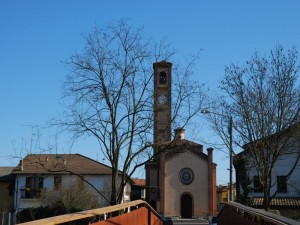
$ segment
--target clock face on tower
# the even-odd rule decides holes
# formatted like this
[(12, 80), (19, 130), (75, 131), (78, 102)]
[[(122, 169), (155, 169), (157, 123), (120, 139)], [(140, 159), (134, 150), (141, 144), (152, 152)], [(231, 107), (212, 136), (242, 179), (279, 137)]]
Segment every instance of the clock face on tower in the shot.
[(166, 95), (160, 95), (158, 98), (158, 100), (159, 104), (164, 105), (167, 103), (168, 99)]

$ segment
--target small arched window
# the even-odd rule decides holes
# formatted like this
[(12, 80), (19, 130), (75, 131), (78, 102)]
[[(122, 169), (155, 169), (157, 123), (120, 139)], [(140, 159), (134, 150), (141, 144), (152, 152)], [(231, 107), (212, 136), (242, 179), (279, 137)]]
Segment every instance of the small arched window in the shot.
[(167, 82), (167, 76), (165, 72), (163, 71), (164, 72), (160, 72), (159, 75), (159, 84), (166, 84)]

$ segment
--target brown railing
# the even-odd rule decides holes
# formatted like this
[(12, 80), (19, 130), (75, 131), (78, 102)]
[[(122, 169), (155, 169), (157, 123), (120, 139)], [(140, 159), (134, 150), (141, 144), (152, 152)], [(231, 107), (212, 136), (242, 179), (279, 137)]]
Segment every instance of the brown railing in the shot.
[(289, 219), (263, 210), (251, 208), (235, 202), (228, 202), (223, 208), (221, 212), (219, 213), (218, 218), (218, 225), (241, 225), (239, 224), (248, 225), (300, 225), (300, 223), (294, 220)]
[(20, 223), (19, 225), (49, 225), (66, 224), (70, 224), (70, 222), (74, 222), (71, 224), (76, 224), (76, 222), (83, 221), (77, 224), (86, 224), (103, 225), (110, 221), (121, 225), (129, 224), (133, 224), (162, 225), (162, 220), (158, 213), (147, 203), (141, 200), (137, 200), (131, 202), (108, 207), (90, 210), (69, 214), (47, 218), (24, 223)]

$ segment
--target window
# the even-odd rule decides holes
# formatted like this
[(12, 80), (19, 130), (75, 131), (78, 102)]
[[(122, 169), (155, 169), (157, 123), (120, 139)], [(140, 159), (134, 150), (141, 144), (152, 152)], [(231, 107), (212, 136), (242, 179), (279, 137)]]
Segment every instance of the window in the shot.
[(145, 199), (145, 189), (141, 189), (141, 198), (144, 199)]
[(35, 176), (31, 177), (26, 177), (26, 188), (22, 190), (22, 197), (25, 198), (40, 198), (43, 187), (43, 177), (40, 177)]
[(54, 176), (54, 188), (57, 190), (61, 188), (62, 180), (62, 176)]
[(277, 190), (279, 193), (283, 193), (287, 192), (287, 177), (285, 176), (277, 176)]
[(167, 77), (165, 72), (160, 72), (159, 75), (159, 84), (166, 84), (167, 82)]
[(179, 173), (179, 178), (182, 183), (186, 185), (188, 185), (192, 183), (194, 178), (194, 174), (192, 170), (189, 168), (183, 168)]
[(256, 192), (263, 192), (263, 187), (260, 181), (259, 176), (253, 176), (253, 191)]

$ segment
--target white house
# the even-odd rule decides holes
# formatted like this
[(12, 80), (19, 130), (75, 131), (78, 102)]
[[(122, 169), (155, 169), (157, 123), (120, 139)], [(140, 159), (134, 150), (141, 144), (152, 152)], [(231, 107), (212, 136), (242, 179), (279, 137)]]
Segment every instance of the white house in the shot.
[[(105, 165), (79, 154), (29, 154), (22, 160), (21, 160), (19, 165), (13, 170), (12, 174), (15, 175), (15, 184), (14, 207), (16, 214), (25, 208), (41, 206), (43, 204), (42, 200), (42, 196), (48, 191), (58, 190), (64, 187), (79, 185), (84, 185), (92, 190), (91, 185), (93, 185), (104, 197), (99, 196), (99, 201), (101, 206), (107, 206), (109, 203), (105, 198), (109, 200), (111, 193), (111, 168)], [(123, 202), (130, 201), (130, 185), (127, 185), (123, 194)]]
[[(300, 163), (299, 161), (293, 172), (289, 178), (287, 178), (287, 175), (293, 165), (295, 164), (296, 154), (291, 154), (280, 157), (282, 158), (276, 162), (273, 170), (271, 179), (272, 181), (272, 186), (270, 192), (271, 196), (276, 192), (275, 198), (300, 198)], [(252, 184), (253, 190), (252, 196), (255, 198), (259, 198), (263, 197), (263, 191), (258, 179), (258, 174), (254, 166), (252, 166), (249, 172), (249, 176), (252, 180)], [(244, 157), (246, 157), (251, 160), (250, 154), (248, 153), (242, 152)], [(241, 194), (243, 190), (240, 186), (240, 188)], [(238, 170), (238, 168), (235, 169)]]
[[(278, 134), (272, 135), (269, 140), (272, 146), (272, 141), (279, 141), (281, 149), (280, 150), (281, 155), (275, 163), (272, 171), (270, 195), (273, 199), (271, 201), (270, 208), (272, 209), (279, 210), (282, 215), (292, 218), (300, 218), (300, 167), (300, 162), (299, 158), (300, 150), (298, 129), (294, 126)], [(252, 143), (248, 143), (245, 147), (245, 150), (237, 155), (237, 157), (243, 157), (248, 160), (249, 168), (249, 177), (252, 181), (252, 188), (253, 206), (259, 208), (263, 208), (263, 195), (264, 197), (262, 186), (259, 180), (258, 173), (256, 169), (255, 164), (251, 155), (247, 148)], [(241, 180), (244, 178), (239, 175), (241, 171), (236, 167), (237, 196), (241, 195), (243, 192), (241, 185)]]

